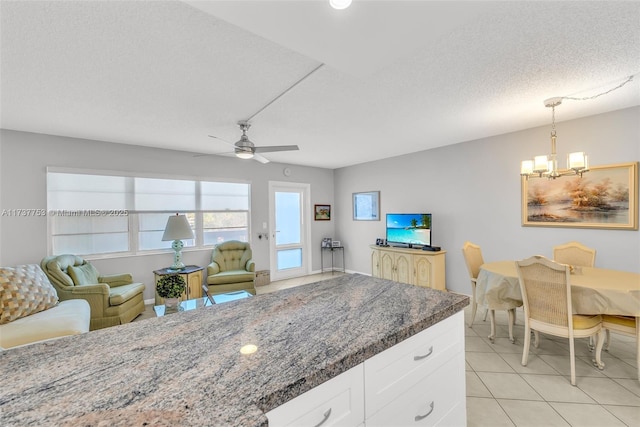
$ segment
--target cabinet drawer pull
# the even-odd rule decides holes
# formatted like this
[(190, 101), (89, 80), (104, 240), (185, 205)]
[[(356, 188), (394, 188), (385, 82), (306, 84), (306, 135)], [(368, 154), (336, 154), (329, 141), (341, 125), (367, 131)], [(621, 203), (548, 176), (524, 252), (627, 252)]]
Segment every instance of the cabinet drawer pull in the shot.
[(415, 416), (414, 421), (417, 422), (427, 417), (433, 412), (434, 408), (434, 402), (433, 400), (430, 404), (430, 410), (424, 415), (419, 415)]
[(433, 352), (433, 347), (432, 345), (429, 349), (428, 353), (426, 355), (418, 356), (414, 356), (414, 361), (416, 361), (421, 360), (430, 356)]
[(313, 427), (318, 427), (325, 423), (328, 419), (331, 413), (331, 408), (329, 408), (324, 414), (324, 418), (317, 424)]

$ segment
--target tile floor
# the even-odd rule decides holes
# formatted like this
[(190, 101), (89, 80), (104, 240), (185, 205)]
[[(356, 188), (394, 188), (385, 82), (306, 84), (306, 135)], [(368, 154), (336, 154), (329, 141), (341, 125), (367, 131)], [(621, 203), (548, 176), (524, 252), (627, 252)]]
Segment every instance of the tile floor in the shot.
[[(576, 340), (576, 368), (577, 384), (574, 388), (570, 383), (570, 373), (568, 340), (541, 334), (540, 346), (536, 350), (532, 344), (527, 367), (521, 365), (523, 346), (523, 311), (519, 308), (514, 329), (515, 344), (509, 342), (506, 311), (496, 311), (497, 336), (494, 343), (487, 338), (490, 332), (490, 322), (483, 320), (483, 310), (479, 309), (472, 328), (465, 327), (466, 351), (467, 425), (472, 426), (629, 426), (640, 427), (640, 383), (636, 366), (635, 342), (633, 338), (612, 333), (610, 350), (601, 354), (606, 367), (601, 372), (591, 364), (592, 354), (588, 349), (586, 339)], [(257, 288), (257, 295), (330, 278), (342, 273), (335, 272), (313, 275), (271, 283)], [(148, 306), (144, 314), (135, 320), (155, 316), (152, 307)], [(468, 306), (465, 313), (467, 324), (472, 313)]]
[[(600, 371), (591, 364), (592, 354), (588, 349), (587, 339), (575, 339), (577, 386), (570, 385), (569, 340), (541, 334), (540, 346), (536, 350), (532, 344), (527, 367), (522, 366), (524, 322), (522, 309), (518, 310), (514, 333), (516, 340), (514, 345), (508, 340), (507, 311), (496, 311), (497, 336), (493, 344), (487, 337), (490, 332), (490, 323), (483, 321), (484, 310), (479, 310), (472, 328), (465, 327), (466, 344), (467, 418), (470, 426), (640, 426), (640, 383), (637, 378), (635, 341), (632, 337), (611, 333), (610, 351), (601, 353), (606, 368)], [(467, 307), (465, 314), (468, 323), (472, 311)]]

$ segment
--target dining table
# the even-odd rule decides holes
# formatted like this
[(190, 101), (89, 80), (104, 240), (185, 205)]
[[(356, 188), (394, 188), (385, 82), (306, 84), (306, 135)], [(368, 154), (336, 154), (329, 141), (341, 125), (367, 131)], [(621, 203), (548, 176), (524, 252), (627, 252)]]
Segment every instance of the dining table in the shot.
[[(602, 314), (640, 317), (640, 273), (592, 267), (580, 267), (574, 266), (570, 275), (573, 314), (589, 315)], [(482, 264), (476, 282), (476, 300), (478, 304), (484, 306), (493, 311), (497, 309), (512, 310), (522, 305), (522, 297), (515, 260), (504, 260)], [(492, 334), (491, 339), (495, 338), (495, 326), (492, 325)], [(515, 340), (510, 335), (511, 342)]]

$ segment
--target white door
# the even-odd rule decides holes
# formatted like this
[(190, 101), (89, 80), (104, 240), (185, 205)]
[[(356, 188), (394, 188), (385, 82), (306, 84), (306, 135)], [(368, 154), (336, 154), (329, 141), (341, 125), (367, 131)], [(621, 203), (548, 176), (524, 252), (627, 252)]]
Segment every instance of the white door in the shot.
[(309, 200), (310, 184), (279, 182), (269, 182), (270, 210), (270, 238), (271, 280), (279, 280), (309, 274), (310, 256), (310, 205)]

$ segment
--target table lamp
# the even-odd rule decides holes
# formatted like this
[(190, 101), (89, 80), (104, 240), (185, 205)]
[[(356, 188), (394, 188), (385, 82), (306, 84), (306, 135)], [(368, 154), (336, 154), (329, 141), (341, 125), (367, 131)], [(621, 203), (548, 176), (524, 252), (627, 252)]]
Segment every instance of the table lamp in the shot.
[(181, 239), (193, 239), (194, 235), (185, 215), (176, 214), (175, 216), (169, 216), (162, 239), (162, 241), (169, 241), (173, 240), (172, 247), (175, 253), (174, 256), (174, 263), (168, 270), (178, 271), (184, 269), (185, 265), (182, 261), (182, 257), (181, 252), (184, 245)]

